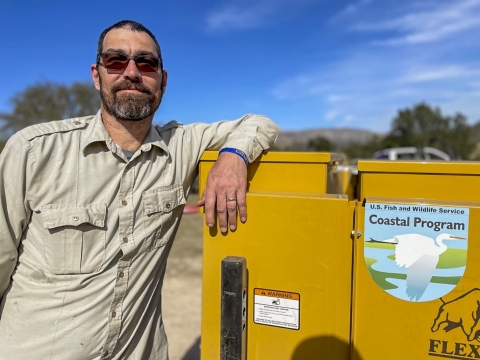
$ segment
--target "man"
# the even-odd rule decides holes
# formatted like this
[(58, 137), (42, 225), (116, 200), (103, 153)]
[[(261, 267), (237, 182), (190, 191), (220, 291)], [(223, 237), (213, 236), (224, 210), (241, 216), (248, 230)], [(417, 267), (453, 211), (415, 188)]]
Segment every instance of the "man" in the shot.
[(242, 221), (246, 220), (245, 194), (246, 182), (246, 162), (251, 161), (272, 144), (278, 134), (278, 127), (264, 117), (248, 115), (236, 121), (184, 126), (174, 122), (162, 127), (152, 127), (152, 119), (166, 89), (167, 73), (163, 69), (160, 48), (152, 33), (137, 22), (122, 21), (106, 29), (100, 37), (96, 64), (91, 66), (92, 78), (101, 95), (101, 108), (97, 115), (36, 125), (20, 131), (11, 138), (0, 158), (0, 321), (0, 359), (72, 359), (167, 359), (167, 343), (161, 315), (161, 291), (166, 262), (195, 173), (196, 164), (205, 149), (221, 149), (218, 160), (210, 174), (206, 192), (198, 204), (205, 205), (207, 226), (213, 226), (215, 209), (222, 233), (236, 228), (237, 206)]

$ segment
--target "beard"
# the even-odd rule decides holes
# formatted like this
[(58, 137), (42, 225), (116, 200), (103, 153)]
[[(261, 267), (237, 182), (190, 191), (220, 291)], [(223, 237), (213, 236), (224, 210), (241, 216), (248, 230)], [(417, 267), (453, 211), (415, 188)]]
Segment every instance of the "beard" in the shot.
[[(124, 80), (116, 84), (114, 84), (110, 90), (106, 89), (103, 85), (101, 78), (100, 79), (100, 94), (103, 106), (106, 112), (117, 119), (129, 121), (140, 121), (153, 115), (158, 108), (160, 103), (160, 99), (157, 99), (155, 95), (148, 87), (141, 83), (135, 83), (128, 80)], [(119, 93), (120, 90), (134, 89), (142, 93)]]

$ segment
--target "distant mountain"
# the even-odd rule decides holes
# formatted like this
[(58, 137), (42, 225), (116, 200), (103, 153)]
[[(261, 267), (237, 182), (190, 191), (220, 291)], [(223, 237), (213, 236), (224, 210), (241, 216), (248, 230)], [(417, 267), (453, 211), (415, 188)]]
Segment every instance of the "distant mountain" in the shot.
[(309, 140), (310, 140), (320, 137), (326, 138), (328, 140), (338, 148), (344, 148), (354, 144), (364, 144), (371, 140), (375, 135), (382, 136), (382, 134), (366, 130), (346, 128), (339, 128), (329, 129), (315, 128), (317, 129), (312, 129), (297, 131), (281, 131), (275, 146), (278, 149), (294, 149), (298, 150), (305, 149)]

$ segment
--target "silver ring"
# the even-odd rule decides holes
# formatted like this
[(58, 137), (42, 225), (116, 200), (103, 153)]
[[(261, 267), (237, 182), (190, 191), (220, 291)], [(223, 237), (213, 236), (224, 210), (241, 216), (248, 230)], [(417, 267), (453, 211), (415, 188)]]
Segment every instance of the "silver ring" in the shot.
[(234, 197), (230, 198), (227, 198), (227, 202), (236, 201), (236, 198)]

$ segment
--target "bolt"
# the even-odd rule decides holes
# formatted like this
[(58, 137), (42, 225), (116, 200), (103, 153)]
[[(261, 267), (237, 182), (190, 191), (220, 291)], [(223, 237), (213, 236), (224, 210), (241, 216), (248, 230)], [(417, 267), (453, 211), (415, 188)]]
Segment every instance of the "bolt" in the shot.
[[(357, 231), (357, 239), (361, 237), (362, 235), (363, 234), (359, 231)], [(355, 236), (355, 232), (353, 230), (351, 233), (351, 237), (353, 240)]]

